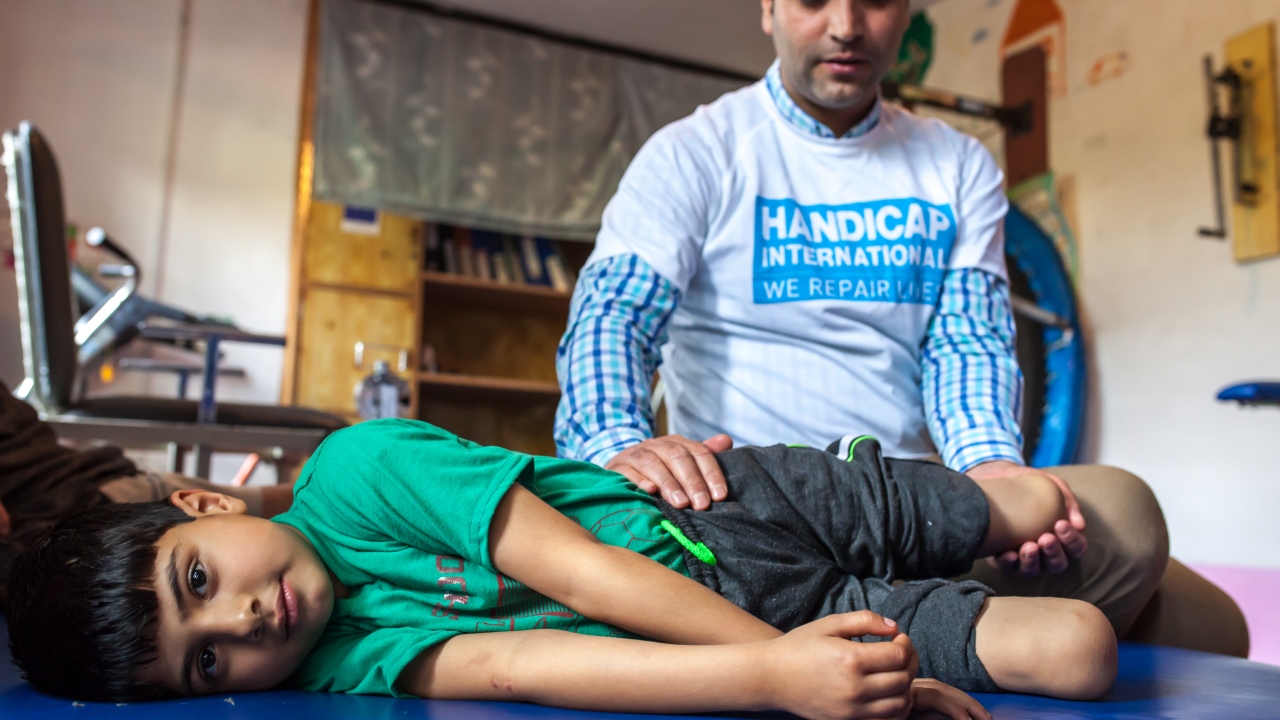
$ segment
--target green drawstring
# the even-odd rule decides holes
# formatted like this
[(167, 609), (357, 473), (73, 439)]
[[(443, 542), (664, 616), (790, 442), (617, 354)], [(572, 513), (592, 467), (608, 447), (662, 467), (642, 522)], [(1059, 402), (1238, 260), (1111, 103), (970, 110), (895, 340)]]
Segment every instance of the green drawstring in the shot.
[(710, 565), (716, 565), (717, 561), (711, 550), (702, 542), (693, 543), (676, 525), (665, 519), (661, 521), (660, 526), (670, 534), (674, 539), (699, 560)]

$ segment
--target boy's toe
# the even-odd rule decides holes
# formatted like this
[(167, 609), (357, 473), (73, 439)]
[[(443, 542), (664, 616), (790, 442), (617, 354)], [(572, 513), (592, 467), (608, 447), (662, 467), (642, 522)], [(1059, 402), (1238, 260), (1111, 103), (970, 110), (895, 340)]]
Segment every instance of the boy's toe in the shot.
[(1085, 534), (1078, 532), (1067, 520), (1061, 520), (1056, 523), (1054, 528), (1055, 534), (1068, 556), (1072, 558), (1079, 558), (1087, 550), (1088, 544)]

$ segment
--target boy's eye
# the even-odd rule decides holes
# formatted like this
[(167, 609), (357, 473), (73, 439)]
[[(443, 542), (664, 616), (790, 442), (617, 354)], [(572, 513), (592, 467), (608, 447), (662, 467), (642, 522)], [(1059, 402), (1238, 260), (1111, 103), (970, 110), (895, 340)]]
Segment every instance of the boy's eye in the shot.
[(207, 589), (208, 580), (206, 572), (201, 563), (197, 563), (192, 566), (189, 576), (189, 586), (193, 593), (200, 597), (204, 597)]
[(211, 679), (217, 674), (217, 655), (212, 645), (209, 645), (200, 651), (197, 664), (201, 675), (207, 680)]

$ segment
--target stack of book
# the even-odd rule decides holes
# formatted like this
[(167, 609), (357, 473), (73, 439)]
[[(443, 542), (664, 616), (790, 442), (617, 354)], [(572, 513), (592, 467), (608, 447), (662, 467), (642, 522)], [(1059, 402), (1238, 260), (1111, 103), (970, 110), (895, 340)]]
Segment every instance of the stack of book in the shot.
[(546, 238), (525, 236), (519, 237), (449, 225), (427, 224), (425, 268), (430, 271), (476, 278), (502, 284), (511, 284), (549, 287), (560, 292), (570, 292), (576, 280), (556, 242)]

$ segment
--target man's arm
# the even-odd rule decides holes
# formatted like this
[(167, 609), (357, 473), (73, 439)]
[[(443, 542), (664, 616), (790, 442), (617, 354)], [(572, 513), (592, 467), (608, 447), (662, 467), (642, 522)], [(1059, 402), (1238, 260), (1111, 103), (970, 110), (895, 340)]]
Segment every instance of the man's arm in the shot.
[(559, 456), (594, 463), (622, 473), (650, 494), (659, 491), (672, 506), (704, 508), (727, 495), (727, 486), (713, 454), (733, 446), (728, 436), (717, 436), (704, 444), (675, 435), (652, 439), (654, 418), (649, 403), (651, 379), (661, 362), (660, 349), (666, 341), (666, 327), (680, 300), (680, 291), (636, 254), (622, 254), (593, 263), (584, 270), (575, 290), (568, 328), (557, 353), (557, 367), (562, 393), (554, 427)]
[(652, 437), (653, 417), (649, 404), (651, 379), (661, 362), (660, 348), (666, 341), (666, 327), (680, 300), (680, 291), (636, 254), (623, 254), (593, 262), (584, 269), (575, 288), (568, 326), (557, 352), (557, 371), (562, 393), (555, 420), (555, 438), (560, 456), (603, 466), (622, 449)]
[(922, 388), (928, 426), (946, 466), (963, 473), (982, 463), (1003, 459), (1022, 465), (1020, 418), (1022, 379), (1016, 355), (1014, 323), (1007, 285), (1001, 278), (979, 269), (959, 269), (946, 272), (937, 308), (929, 326), (921, 354)]
[(516, 484), (508, 491), (495, 512), (489, 531), (490, 555), (497, 570), (585, 616), (655, 640), (683, 644), (718, 644), (751, 642), (778, 637), (781, 633), (699, 583), (633, 551), (608, 545), (521, 486)]
[(1024, 467), (1021, 451), (1020, 411), (1022, 384), (1014, 340), (1014, 322), (1007, 283), (994, 275), (974, 268), (949, 271), (945, 276), (937, 310), (931, 322), (921, 354), (922, 386), (928, 426), (946, 465), (980, 480), (1031, 472), (1044, 474), (1058, 485), (1066, 501), (1069, 521), (1059, 521), (1052, 532), (999, 558), (1003, 567), (1029, 577), (1038, 574), (1042, 567), (1054, 573), (1066, 570), (1069, 557), (1078, 557), (1088, 547), (1082, 534), (1086, 524), (1074, 494), (1057, 476)]
[[(733, 710), (786, 710), (808, 718), (904, 718), (911, 708), (911, 687), (919, 663), (909, 640), (877, 615), (864, 612), (826, 617), (775, 640), (738, 645), (682, 646), (544, 630), (457, 636), (425, 652), (407, 666), (396, 681), (401, 691), (427, 698), (522, 701), (572, 708), (622, 712), (688, 713)], [(848, 640), (865, 633), (894, 637), (892, 642), (864, 644)]]

